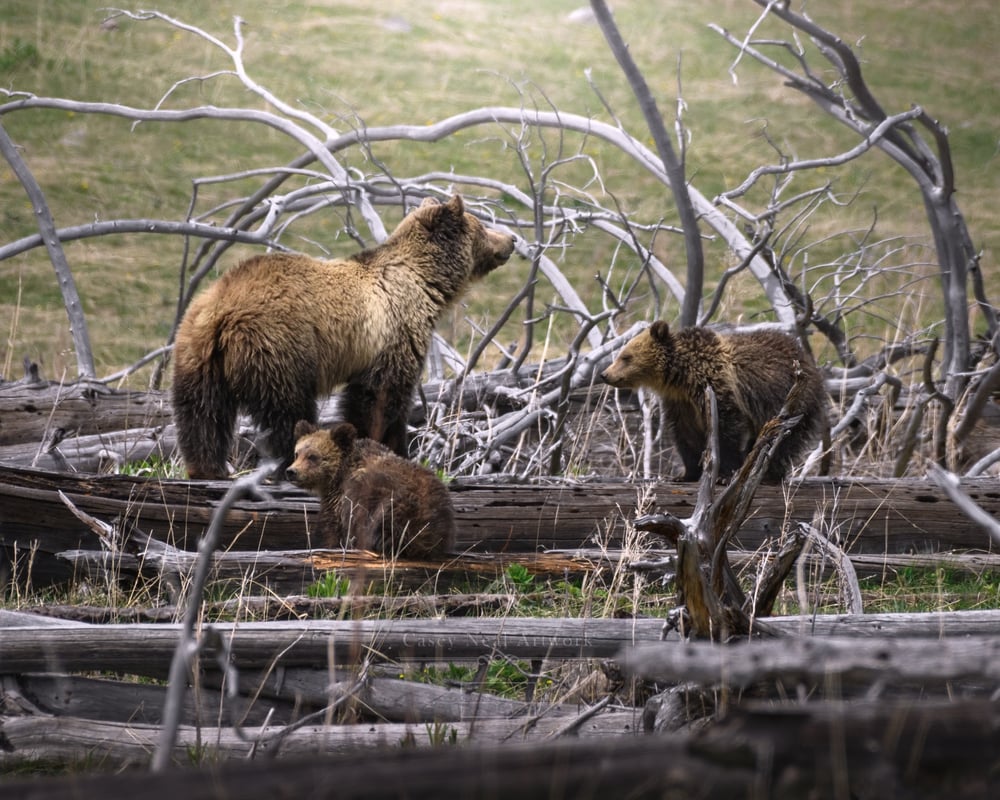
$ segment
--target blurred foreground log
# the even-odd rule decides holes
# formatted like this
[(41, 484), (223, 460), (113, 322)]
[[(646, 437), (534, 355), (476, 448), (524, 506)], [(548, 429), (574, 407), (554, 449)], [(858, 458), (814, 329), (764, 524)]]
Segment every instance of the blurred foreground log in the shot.
[(587, 738), (516, 745), (385, 749), (342, 756), (246, 761), (196, 770), (177, 770), (158, 775), (155, 781), (142, 772), (100, 776), (75, 776), (6, 782), (4, 789), (23, 800), (62, 800), (68, 797), (141, 796), (146, 800), (221, 800), (237, 796), (243, 800), (271, 800), (276, 797), (422, 799), (519, 797), (525, 800), (613, 797), (647, 798), (694, 797), (715, 800), (749, 797), (881, 800), (890, 797), (967, 799), (995, 796), (1000, 788), (1000, 714), (992, 703), (874, 704), (802, 708), (734, 709), (725, 720), (696, 734)]

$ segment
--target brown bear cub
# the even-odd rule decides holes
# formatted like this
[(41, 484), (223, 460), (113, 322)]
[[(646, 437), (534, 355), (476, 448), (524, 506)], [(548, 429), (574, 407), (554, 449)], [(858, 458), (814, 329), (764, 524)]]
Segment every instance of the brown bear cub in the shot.
[(384, 243), (351, 258), (325, 261), (301, 255), (271, 254), (250, 258), (228, 272), (191, 304), (178, 329), (174, 351), (173, 406), (178, 442), (190, 478), (224, 478), (238, 412), (244, 409), (266, 435), (269, 455), (289, 462), (295, 445), (294, 426), (299, 419), (317, 421), (316, 398), (346, 384), (340, 411), (362, 436), (377, 439), (402, 455), (407, 453), (406, 421), (434, 328), (441, 315), (471, 284), (508, 260), (514, 249), (513, 237), (490, 230), (465, 210), (462, 199), (456, 195), (446, 205), (429, 198), (400, 223)]
[(321, 498), (316, 538), (325, 547), (352, 545), (361, 549), (375, 550), (390, 556), (405, 555), (410, 558), (426, 557), (455, 550), (454, 513), (449, 491), (432, 471), (400, 457), (372, 439), (361, 438), (351, 423), (338, 423), (328, 430), (317, 429), (315, 425), (303, 420), (296, 425), (295, 459), (286, 472), (287, 479)]
[(820, 437), (827, 422), (827, 399), (821, 375), (813, 362), (792, 337), (776, 331), (724, 334), (696, 326), (672, 333), (666, 323), (658, 321), (629, 341), (601, 376), (604, 381), (617, 388), (647, 387), (661, 395), (666, 417), (673, 430), (675, 444), (684, 467), (683, 481), (697, 481), (702, 475), (701, 461), (707, 442), (707, 411), (704, 400), (704, 389), (710, 385), (716, 394), (718, 416), (720, 477), (728, 478), (741, 467), (764, 424), (779, 413), (796, 379), (796, 370), (801, 369), (805, 383), (798, 407), (791, 410), (803, 418), (779, 446), (770, 463), (765, 480), (778, 483), (789, 471), (795, 461)]

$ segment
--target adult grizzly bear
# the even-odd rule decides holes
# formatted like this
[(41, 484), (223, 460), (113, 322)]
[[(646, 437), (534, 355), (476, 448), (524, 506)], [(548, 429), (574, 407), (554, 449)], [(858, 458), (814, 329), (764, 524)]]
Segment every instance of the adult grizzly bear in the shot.
[(666, 417), (673, 429), (675, 444), (684, 467), (683, 481), (697, 481), (702, 474), (701, 459), (707, 443), (707, 411), (704, 400), (705, 387), (711, 386), (717, 398), (720, 477), (729, 477), (741, 467), (764, 424), (779, 413), (796, 379), (796, 371), (801, 369), (805, 383), (793, 414), (802, 414), (802, 419), (779, 446), (770, 463), (765, 479), (776, 483), (786, 476), (794, 461), (819, 438), (827, 421), (827, 401), (822, 377), (812, 361), (793, 338), (777, 331), (723, 334), (699, 326), (672, 333), (666, 323), (659, 320), (630, 340), (600, 377), (615, 388), (648, 388), (661, 395)]
[(513, 237), (489, 230), (465, 209), (457, 194), (445, 205), (428, 198), (401, 222), (383, 244), (346, 259), (323, 261), (300, 255), (269, 254), (250, 258), (227, 273), (191, 304), (178, 330), (174, 351), (173, 406), (179, 446), (190, 478), (224, 478), (238, 411), (245, 410), (266, 435), (269, 454), (289, 461), (295, 442), (293, 430), (297, 420), (317, 420), (316, 398), (346, 383), (341, 412), (360, 434), (380, 440), (400, 454), (407, 453), (406, 421), (415, 386), (421, 374), (432, 333), (440, 316), (471, 283), (507, 261), (515, 247)]
[(288, 479), (320, 497), (321, 503), (317, 526), (317, 539), (325, 548), (352, 544), (358, 548), (376, 550), (391, 556), (403, 554), (416, 559), (455, 549), (454, 514), (449, 492), (432, 471), (400, 457), (372, 439), (360, 438), (351, 423), (340, 423), (327, 430), (318, 430), (314, 424), (301, 420), (294, 429), (297, 437), (294, 461), (285, 472)]

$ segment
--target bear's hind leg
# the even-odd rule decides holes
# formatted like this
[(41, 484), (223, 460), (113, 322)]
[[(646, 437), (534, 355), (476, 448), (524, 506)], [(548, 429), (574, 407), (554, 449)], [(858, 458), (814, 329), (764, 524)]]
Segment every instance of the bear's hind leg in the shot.
[(379, 378), (370, 373), (346, 386), (341, 397), (341, 414), (344, 420), (353, 424), (361, 437), (371, 438), (383, 444), (398, 455), (405, 458), (409, 457), (407, 426), (413, 391), (412, 387), (389, 383), (379, 383)]
[(291, 401), (262, 404), (252, 416), (260, 431), (266, 435), (261, 455), (279, 460), (278, 475), (283, 475), (285, 470), (293, 462), (296, 439), (294, 432), (297, 421), (304, 420), (315, 425), (318, 419), (317, 405), (312, 393), (305, 393)]
[(237, 413), (235, 407), (215, 410), (208, 414), (187, 414), (186, 409), (175, 407), (174, 412), (178, 442), (189, 478), (193, 480), (225, 479), (228, 475), (227, 463), (230, 453)]
[(197, 371), (187, 372), (179, 370), (175, 373), (173, 391), (173, 414), (178, 445), (189, 477), (193, 480), (227, 478), (227, 465), (239, 405), (221, 376), (221, 372), (207, 367)]

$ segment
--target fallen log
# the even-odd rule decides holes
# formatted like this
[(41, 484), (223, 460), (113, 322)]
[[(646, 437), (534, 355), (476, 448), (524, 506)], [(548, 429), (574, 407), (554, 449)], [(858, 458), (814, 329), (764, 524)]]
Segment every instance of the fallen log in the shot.
[[(23, 674), (3, 677), (3, 693), (17, 692), (29, 698), (40, 714), (111, 722), (153, 724), (161, 724), (166, 687), (161, 685), (68, 675), (42, 674)], [(299, 714), (294, 699), (271, 698), (268, 704), (250, 702), (245, 698), (227, 698), (217, 687), (198, 685), (185, 695), (181, 718), (185, 725), (235, 723), (254, 725), (291, 723)]]
[[(569, 709), (537, 705), (475, 691), (382, 676), (369, 676), (355, 692), (356, 674), (314, 669), (290, 668), (277, 672), (242, 672), (236, 677), (237, 686), (227, 685), (218, 671), (205, 671), (185, 695), (181, 721), (185, 725), (208, 724), (288, 724), (310, 712), (323, 708), (349, 690), (354, 713), (367, 720), (419, 723), (452, 722), (491, 719), (526, 719), (538, 712), (563, 717)], [(2, 691), (31, 698), (31, 704), (41, 713), (113, 722), (162, 724), (166, 687), (162, 685), (66, 675), (27, 673), (3, 677)], [(223, 691), (236, 688), (239, 695), (227, 697)]]
[[(426, 723), (519, 718), (525, 719), (543, 710), (546, 714), (558, 715), (568, 710), (549, 706), (542, 706), (485, 693), (397, 678), (374, 676), (368, 677), (360, 687), (356, 686), (356, 674), (348, 673), (331, 675), (329, 670), (287, 668), (277, 673), (245, 671), (238, 674), (236, 687), (242, 695), (260, 701), (275, 700), (294, 704), (296, 708), (308, 710), (321, 709), (338, 698), (350, 696), (355, 712), (364, 719), (394, 722)], [(220, 673), (206, 670), (199, 680), (200, 685), (219, 688), (223, 681)]]
[[(323, 755), (351, 754), (355, 757), (362, 751), (436, 747), (474, 742), (496, 744), (543, 741), (567, 726), (567, 716), (555, 716), (532, 720), (482, 720), (433, 724), (371, 723), (347, 725), (309, 725), (290, 730), (278, 726), (241, 728), (205, 726), (181, 726), (170, 759), (176, 766), (190, 766), (205, 761), (256, 756), (266, 761), (279, 754), (288, 758)], [(160, 726), (41, 715), (43, 716), (0, 716), (0, 728), (6, 744), (0, 751), (0, 769), (40, 759), (58, 761), (88, 760), (92, 764), (105, 767), (146, 766), (159, 738)], [(602, 741), (612, 736), (635, 737), (641, 728), (637, 712), (604, 712), (585, 721), (573, 734), (584, 739), (599, 737)]]
[(795, 637), (726, 643), (690, 642), (632, 645), (624, 649), (617, 659), (628, 673), (646, 680), (668, 683), (693, 683), (707, 686), (740, 689), (756, 684), (778, 680), (813, 685), (832, 680), (838, 685), (881, 682), (890, 685), (901, 683), (941, 686), (950, 682), (979, 681), (995, 685), (1000, 675), (1000, 641), (993, 637), (975, 636), (945, 639), (931, 638), (859, 639), (855, 637)]
[[(54, 560), (55, 552), (100, 549), (97, 538), (58, 498), (61, 490), (79, 510), (126, 531), (133, 526), (177, 548), (193, 551), (230, 482), (199, 482), (118, 476), (68, 475), (0, 466), (0, 544), (5, 548), (16, 576), (30, 571), (37, 583), (73, 578), (71, 568)], [(532, 552), (542, 549), (574, 549), (599, 543), (604, 547), (622, 547), (629, 522), (639, 512), (654, 511), (689, 517), (696, 501), (697, 485), (673, 483), (637, 484), (621, 481), (506, 483), (460, 479), (450, 483), (458, 528), (458, 547), (461, 552)], [(919, 553), (964, 550), (993, 551), (988, 534), (955, 510), (942, 489), (922, 480), (876, 480), (811, 479), (788, 486), (763, 485), (757, 490), (754, 513), (734, 538), (732, 547), (755, 550), (776, 536), (792, 521), (812, 522), (818, 514), (850, 554)], [(287, 484), (272, 485), (260, 499), (237, 502), (225, 520), (222, 550), (309, 550), (318, 501)], [(962, 480), (962, 489), (989, 514), (1000, 517), (1000, 495), (992, 478)]]
[(65, 384), (40, 380), (36, 378), (10, 383), (0, 383), (0, 447), (26, 444), (43, 451), (46, 440), (52, 442), (55, 433), (59, 438), (113, 434), (132, 428), (153, 428), (167, 425), (172, 417), (169, 399), (165, 393), (115, 390), (101, 383), (85, 381)]
[[(234, 551), (213, 553), (212, 582), (241, 586), (241, 598), (207, 604), (208, 613), (244, 613), (259, 618), (280, 619), (377, 610), (390, 615), (401, 613), (462, 614), (513, 607), (516, 597), (457, 594), (393, 597), (381, 592), (336, 598), (304, 597), (300, 594), (331, 570), (345, 577), (357, 576), (369, 592), (390, 583), (394, 590), (440, 590), (467, 584), (472, 578), (499, 580), (513, 564), (520, 565), (539, 580), (612, 574), (620, 568), (655, 579), (676, 571), (676, 551), (650, 549), (637, 554), (614, 549), (583, 548), (535, 553), (465, 553), (441, 562), (412, 561), (404, 559), (389, 561), (367, 551)], [(71, 551), (55, 555), (72, 564), (73, 576), (99, 583), (133, 583), (141, 576), (152, 579), (185, 574), (193, 567), (194, 553), (179, 551), (176, 559), (142, 557), (126, 553), (111, 554), (106, 551)], [(904, 569), (944, 569), (976, 576), (1000, 571), (1000, 556), (983, 553), (932, 553), (920, 554), (850, 555), (850, 562), (858, 575), (890, 579)], [(92, 622), (175, 621), (178, 612), (173, 604), (149, 608), (72, 606), (41, 609), (40, 613)], [(832, 559), (811, 552), (799, 557), (807, 574), (824, 577), (832, 573)], [(739, 571), (759, 562), (761, 554), (738, 550), (728, 554), (734, 567)], [(259, 587), (268, 587), (268, 595), (254, 596)]]
[[(301, 593), (330, 570), (350, 580), (368, 592), (381, 591), (386, 585), (397, 589), (442, 589), (477, 578), (496, 580), (512, 565), (520, 565), (538, 579), (559, 579), (613, 568), (612, 564), (564, 552), (554, 553), (455, 554), (440, 560), (390, 559), (369, 551), (315, 549), (298, 551), (242, 551), (216, 552), (212, 554), (211, 579), (213, 583), (226, 583), (243, 587), (264, 587), (277, 594)], [(168, 546), (153, 550), (148, 548), (140, 555), (103, 551), (67, 551), (55, 555), (73, 565), (73, 574), (102, 584), (108, 582), (133, 582), (141, 575), (151, 578), (171, 578), (176, 583), (187, 578), (194, 569), (198, 554)]]
[[(362, 656), (381, 660), (474, 660), (481, 656), (503, 655), (520, 659), (547, 659), (604, 658), (614, 656), (625, 641), (657, 641), (663, 624), (658, 620), (486, 618), (482, 619), (370, 620), (247, 623), (213, 623), (211, 627), (225, 643), (230, 661), (239, 669), (263, 669), (277, 664), (318, 668), (356, 663)], [(131, 625), (18, 628), (4, 629), (0, 673), (109, 670), (163, 678), (180, 637), (180, 624), (137, 624)], [(211, 646), (200, 655), (204, 661), (214, 663), (219, 650)]]
[[(663, 629), (662, 619), (532, 618), (422, 619), (215, 623), (210, 626), (226, 643), (231, 662), (239, 669), (264, 669), (279, 664), (326, 669), (332, 658), (337, 665), (355, 664), (360, 656), (381, 660), (443, 662), (501, 655), (524, 660), (544, 659), (615, 658), (626, 644), (660, 642)], [(2, 628), (3, 646), (0, 656), (0, 673), (107, 670), (163, 678), (182, 631), (179, 624), (86, 625)], [(1000, 634), (1000, 610), (919, 613), (769, 617), (765, 623), (778, 634), (818, 637), (841, 635), (878, 638), (993, 636)], [(209, 647), (201, 659), (214, 663), (218, 651)]]
[[(166, 771), (151, 782), (148, 773), (135, 771), (103, 776), (81, 775), (5, 782), (4, 789), (21, 800), (62, 800), (66, 797), (140, 796), (147, 800), (218, 800), (235, 797), (247, 800), (293, 797), (434, 800), (443, 797), (482, 798), (508, 797), (537, 800), (567, 797), (701, 798), (711, 800), (754, 797), (876, 800), (889, 797), (969, 799), (996, 796), (1000, 790), (1000, 716), (994, 703), (847, 704), (731, 710), (726, 719), (693, 735), (610, 736), (581, 730), (582, 739), (495, 746), (412, 748), (385, 747), (338, 756), (245, 761), (202, 769)], [(418, 742), (449, 737), (450, 726), (439, 732), (408, 728)], [(372, 731), (369, 736), (387, 739), (390, 746), (407, 737)], [(81, 742), (73, 735), (59, 738), (70, 747)]]

